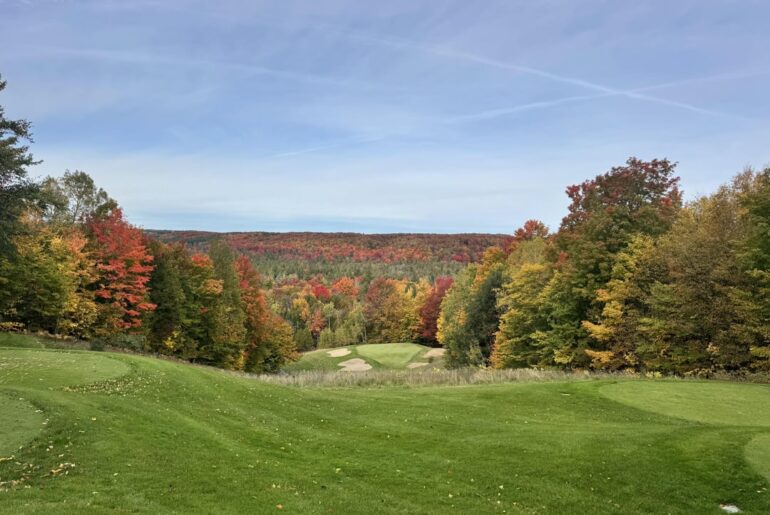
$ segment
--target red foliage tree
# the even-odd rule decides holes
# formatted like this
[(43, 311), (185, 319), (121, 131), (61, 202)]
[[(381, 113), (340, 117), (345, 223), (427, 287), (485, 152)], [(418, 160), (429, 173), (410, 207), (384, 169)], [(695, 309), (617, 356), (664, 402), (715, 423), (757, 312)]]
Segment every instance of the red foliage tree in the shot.
[(328, 302), (331, 297), (331, 291), (323, 284), (317, 283), (312, 285), (312, 292), (315, 297), (323, 302)]
[(140, 327), (142, 314), (155, 309), (155, 305), (148, 301), (148, 284), (153, 268), (153, 258), (145, 244), (142, 231), (126, 222), (120, 209), (115, 209), (107, 215), (89, 221), (88, 228), (92, 243), (92, 252), (96, 262), (99, 274), (96, 284), (95, 295), (103, 307), (103, 330), (110, 334)]
[(612, 216), (626, 218), (626, 224), (645, 227), (654, 226), (667, 227), (681, 205), (681, 192), (679, 188), (679, 177), (674, 175), (675, 164), (665, 159), (646, 162), (635, 158), (629, 158), (625, 166), (613, 167), (609, 172), (577, 185), (568, 186), (566, 192), (571, 201), (568, 215), (562, 219), (562, 230), (574, 230), (583, 224), (591, 217), (601, 213)]
[(423, 305), (420, 309), (420, 335), (424, 340), (434, 342), (436, 341), (437, 323), (440, 313), (441, 303), (446, 293), (453, 283), (452, 277), (437, 277), (430, 292), (427, 296)]
[(271, 312), (267, 304), (261, 285), (260, 275), (254, 268), (249, 258), (242, 254), (235, 262), (235, 267), (240, 281), (241, 299), (246, 317), (245, 322), (247, 343), (244, 351), (245, 355), (244, 368), (248, 371), (263, 371), (265, 361), (270, 353), (267, 343), (270, 337), (271, 321)]
[(253, 333), (261, 333), (262, 329), (267, 325), (267, 320), (269, 317), (269, 311), (263, 291), (261, 287), (261, 278), (259, 273), (254, 269), (252, 264), (247, 256), (242, 255), (235, 261), (235, 266), (240, 280), (241, 296), (247, 320), (246, 322), (247, 328)]

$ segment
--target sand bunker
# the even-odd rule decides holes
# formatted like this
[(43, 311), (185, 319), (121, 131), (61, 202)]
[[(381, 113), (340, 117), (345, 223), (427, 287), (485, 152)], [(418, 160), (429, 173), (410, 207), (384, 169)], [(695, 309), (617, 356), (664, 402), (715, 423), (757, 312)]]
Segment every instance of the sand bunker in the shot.
[(428, 350), (423, 356), (423, 358), (438, 357), (440, 357), (444, 355), (446, 351), (446, 349), (442, 348), (435, 348)]
[(337, 349), (331, 350), (327, 352), (328, 356), (333, 357), (340, 357), (345, 356), (351, 353), (352, 352), (348, 349), (344, 348), (339, 348), (341, 349)]
[(424, 362), (414, 362), (416, 363), (411, 363), (407, 365), (407, 368), (412, 369), (423, 367), (428, 365), (430, 363)]
[(341, 371), (350, 371), (355, 372), (360, 371), (364, 371), (372, 369), (372, 366), (362, 359), (358, 358), (353, 358), (337, 364), (342, 367)]

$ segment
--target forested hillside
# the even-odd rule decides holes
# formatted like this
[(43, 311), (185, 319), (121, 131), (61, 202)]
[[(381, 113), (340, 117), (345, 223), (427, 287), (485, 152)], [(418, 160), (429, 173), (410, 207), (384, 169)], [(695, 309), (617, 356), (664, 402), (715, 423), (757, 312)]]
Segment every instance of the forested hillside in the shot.
[(353, 261), (379, 261), (387, 263), (406, 261), (441, 261), (466, 263), (478, 260), (487, 248), (494, 245), (503, 246), (513, 238), (508, 235), (476, 234), (411, 234), (407, 233), (391, 234), (296, 232), (279, 233), (263, 232), (218, 233), (189, 231), (148, 231), (150, 235), (164, 242), (182, 241), (195, 250), (203, 250), (214, 240), (223, 239), (234, 249), (254, 255), (327, 260), (349, 259)]
[(453, 274), (462, 269), (465, 264), (478, 261), (489, 246), (505, 248), (510, 244), (511, 236), (487, 234), (379, 234), (296, 232), (284, 233), (257, 232), (219, 233), (192, 231), (173, 231), (145, 230), (150, 236), (166, 243), (183, 242), (188, 249), (204, 252), (213, 241), (223, 240), (236, 251), (247, 254), (266, 278), (279, 279), (294, 275), (303, 279), (319, 275), (332, 279), (344, 277), (385, 277), (398, 279), (407, 278), (415, 280)]

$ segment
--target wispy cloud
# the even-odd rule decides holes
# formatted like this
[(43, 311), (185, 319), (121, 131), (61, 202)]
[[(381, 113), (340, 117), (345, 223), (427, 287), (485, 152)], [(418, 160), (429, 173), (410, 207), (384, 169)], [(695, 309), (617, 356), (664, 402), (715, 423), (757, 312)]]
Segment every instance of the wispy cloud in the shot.
[(351, 79), (274, 68), (257, 64), (211, 59), (194, 58), (171, 55), (165, 55), (161, 52), (149, 53), (134, 51), (109, 50), (85, 48), (49, 47), (39, 46), (28, 50), (34, 55), (49, 55), (108, 61), (167, 66), (172, 65), (224, 69), (258, 75), (265, 75), (280, 79), (319, 84), (328, 84), (338, 86), (351, 86), (371, 88), (382, 88), (379, 84)]
[(268, 159), (275, 159), (291, 157), (329, 150), (338, 149), (346, 147), (382, 141), (390, 138), (392, 136), (386, 135), (384, 136), (347, 139), (338, 141), (323, 145), (314, 146), (300, 149), (273, 154), (266, 157)]

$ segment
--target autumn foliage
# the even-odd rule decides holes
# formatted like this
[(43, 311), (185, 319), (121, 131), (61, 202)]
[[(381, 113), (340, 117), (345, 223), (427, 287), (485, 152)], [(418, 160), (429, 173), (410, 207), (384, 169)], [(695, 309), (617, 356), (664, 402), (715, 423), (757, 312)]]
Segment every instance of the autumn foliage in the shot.
[(770, 369), (770, 237), (770, 170), (743, 173), (713, 194), (684, 205), (674, 164), (666, 160), (632, 160), (568, 189), (569, 211), (554, 234), (540, 221), (530, 219), (510, 235), (391, 235), (234, 233), (230, 234), (155, 232), (156, 240), (127, 222), (117, 205), (82, 172), (46, 179), (40, 189), (56, 201), (47, 206), (31, 206), (14, 222), (13, 253), (0, 256), (0, 328), (43, 331), (171, 356), (213, 366), (252, 372), (275, 372), (303, 351), (365, 343), (416, 342), (444, 345), (447, 366), (546, 367), (640, 370), (693, 375)]
[(320, 259), (328, 261), (343, 260), (358, 262), (374, 261), (388, 263), (424, 261), (442, 261), (464, 263), (478, 261), (489, 246), (504, 246), (512, 239), (509, 235), (471, 234), (443, 235), (439, 234), (368, 234), (346, 233), (276, 233), (258, 232), (221, 234), (191, 231), (149, 231), (152, 236), (167, 242), (181, 241), (191, 248), (197, 249), (204, 248), (213, 240), (223, 238), (232, 248), (252, 256), (271, 256), (284, 259), (299, 259), (307, 261)]
[(426, 297), (424, 303), (419, 311), (420, 321), (420, 338), (426, 341), (432, 342), (436, 340), (438, 318), (440, 314), (442, 300), (453, 283), (453, 277), (438, 277)]
[(122, 210), (116, 209), (103, 218), (93, 219), (88, 222), (87, 229), (92, 239), (92, 253), (95, 260), (98, 277), (94, 293), (99, 302), (109, 314), (107, 327), (111, 330), (137, 329), (141, 327), (143, 314), (153, 310), (156, 306), (148, 301), (148, 284), (153, 268), (153, 256), (148, 252), (142, 231), (128, 224), (123, 218)]

